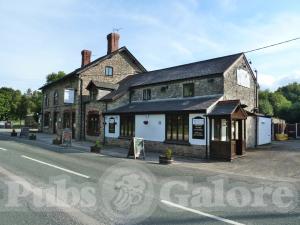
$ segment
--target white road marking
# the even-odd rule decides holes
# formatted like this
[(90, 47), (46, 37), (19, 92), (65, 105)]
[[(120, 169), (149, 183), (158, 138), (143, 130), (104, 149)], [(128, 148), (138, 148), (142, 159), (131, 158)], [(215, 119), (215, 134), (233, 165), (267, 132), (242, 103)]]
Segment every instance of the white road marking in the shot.
[(5, 151), (6, 151), (8, 150), (4, 148), (0, 148), (0, 150)]
[(216, 216), (203, 212), (190, 208), (179, 205), (175, 203), (164, 200), (161, 200), (161, 202), (167, 205), (177, 208), (194, 213), (200, 215), (208, 217), (216, 220), (230, 224), (237, 225), (246, 225), (241, 223), (240, 223), (230, 220)]
[(22, 157), (28, 159), (39, 163), (42, 164), (58, 169), (69, 173), (74, 174), (78, 176), (79, 176), (89, 179), (90, 177), (86, 175), (70, 170), (64, 168), (51, 164), (35, 159), (24, 155), (22, 155)]

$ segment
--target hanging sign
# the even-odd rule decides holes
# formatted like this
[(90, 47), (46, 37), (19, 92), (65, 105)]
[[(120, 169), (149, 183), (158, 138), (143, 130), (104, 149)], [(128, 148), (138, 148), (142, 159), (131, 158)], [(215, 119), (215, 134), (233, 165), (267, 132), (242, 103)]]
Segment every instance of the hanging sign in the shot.
[(196, 117), (192, 119), (192, 138), (195, 139), (204, 139), (205, 137), (205, 122), (204, 118), (200, 117)]

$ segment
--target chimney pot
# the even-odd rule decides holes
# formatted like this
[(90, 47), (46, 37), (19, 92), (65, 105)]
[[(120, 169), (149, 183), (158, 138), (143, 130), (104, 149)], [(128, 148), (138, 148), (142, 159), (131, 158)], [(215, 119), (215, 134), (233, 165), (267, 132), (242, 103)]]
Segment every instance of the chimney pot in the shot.
[(114, 32), (107, 35), (107, 42), (108, 46), (107, 49), (107, 54), (109, 54), (119, 49), (119, 43), (120, 35), (117, 33)]
[(89, 50), (82, 50), (81, 52), (82, 58), (81, 67), (83, 67), (91, 62), (91, 56), (92, 52)]

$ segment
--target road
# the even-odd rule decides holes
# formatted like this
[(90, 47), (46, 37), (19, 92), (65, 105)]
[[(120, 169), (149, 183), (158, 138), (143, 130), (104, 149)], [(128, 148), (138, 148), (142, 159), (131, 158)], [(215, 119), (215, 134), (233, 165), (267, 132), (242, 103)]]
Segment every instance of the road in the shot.
[(0, 224), (10, 225), (15, 224), (106, 224), (150, 224), (163, 225), (179, 224), (234, 224), (238, 225), (245, 224), (299, 224), (300, 218), (300, 210), (298, 202), (299, 184), (298, 180), (286, 181), (259, 178), (255, 176), (223, 173), (219, 171), (201, 169), (189, 168), (182, 165), (176, 165), (164, 166), (137, 160), (110, 157), (99, 154), (94, 154), (40, 144), (32, 144), (0, 135)]

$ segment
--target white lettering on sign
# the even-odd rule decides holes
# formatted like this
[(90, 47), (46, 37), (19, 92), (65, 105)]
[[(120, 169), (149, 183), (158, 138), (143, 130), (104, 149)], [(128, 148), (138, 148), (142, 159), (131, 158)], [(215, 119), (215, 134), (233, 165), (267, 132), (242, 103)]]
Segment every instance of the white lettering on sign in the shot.
[(238, 69), (237, 72), (237, 84), (245, 87), (250, 88), (250, 75), (246, 70), (242, 69)]

